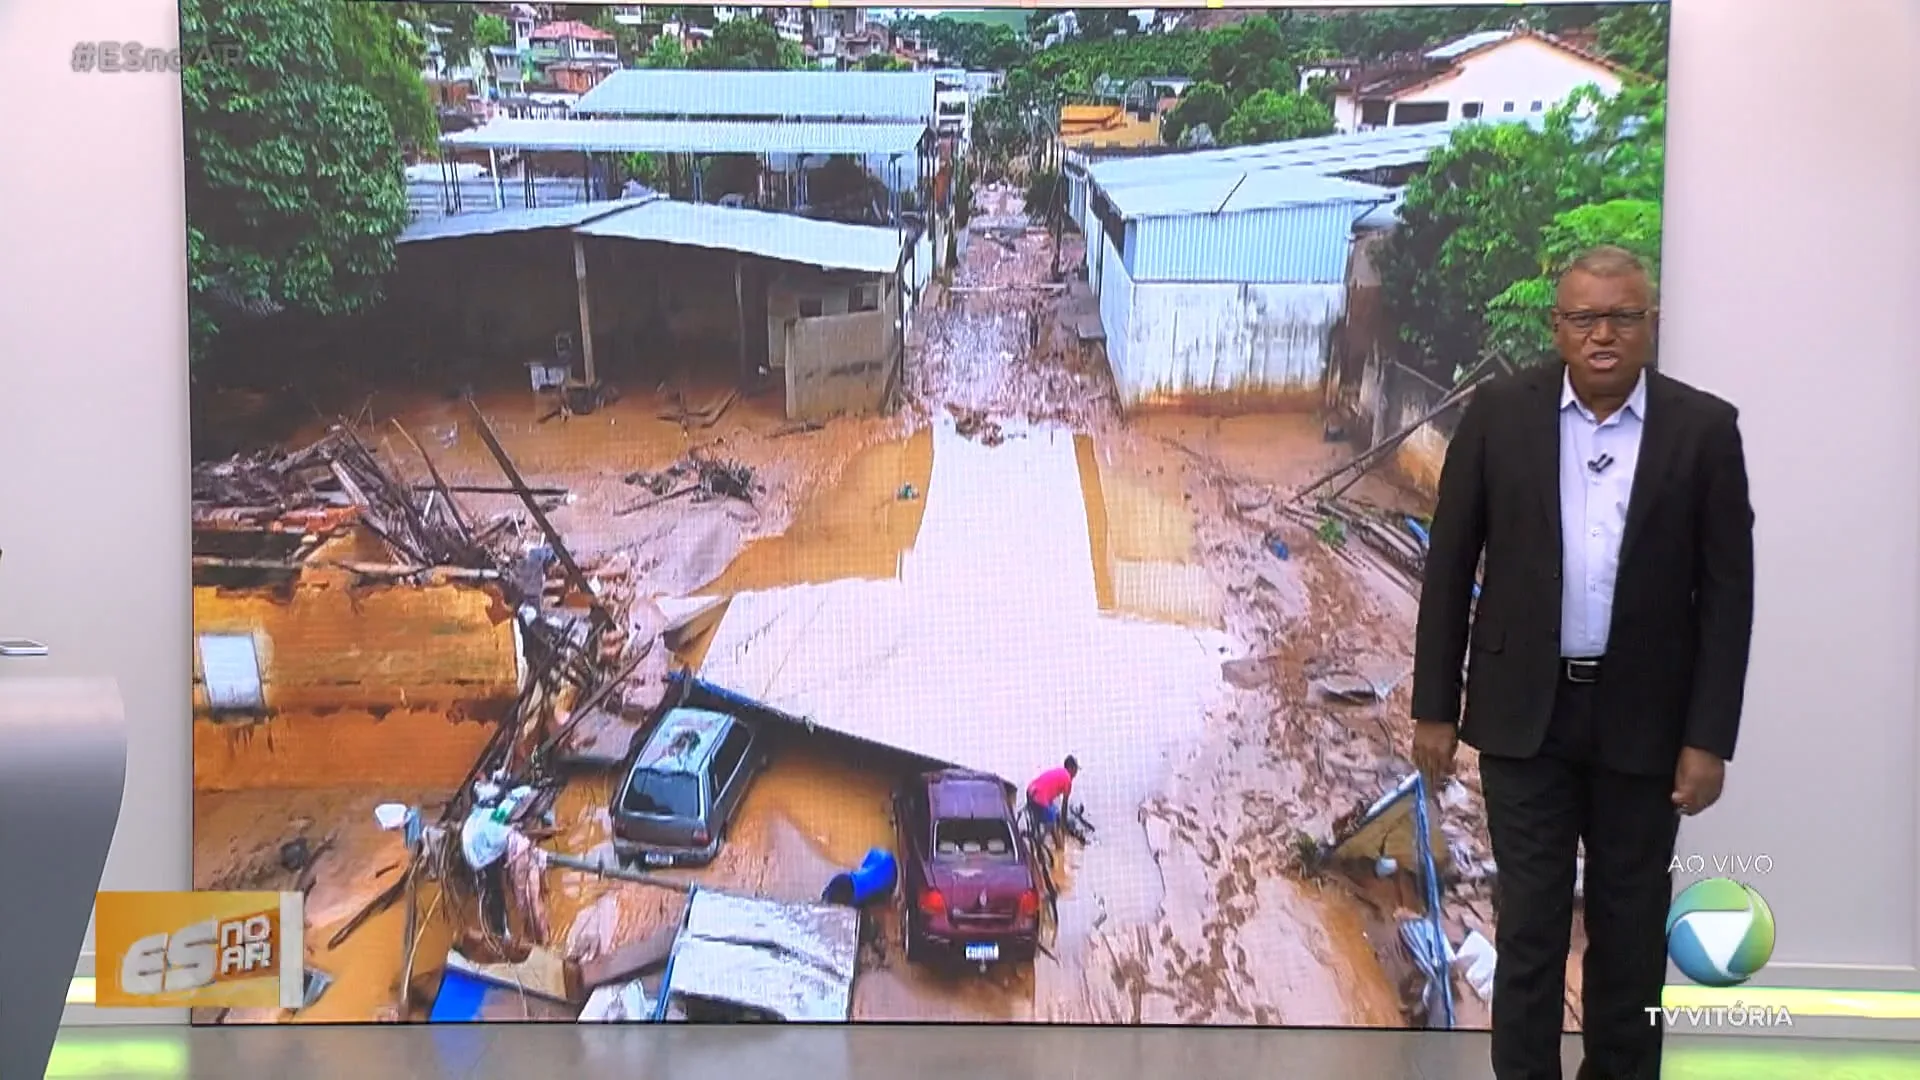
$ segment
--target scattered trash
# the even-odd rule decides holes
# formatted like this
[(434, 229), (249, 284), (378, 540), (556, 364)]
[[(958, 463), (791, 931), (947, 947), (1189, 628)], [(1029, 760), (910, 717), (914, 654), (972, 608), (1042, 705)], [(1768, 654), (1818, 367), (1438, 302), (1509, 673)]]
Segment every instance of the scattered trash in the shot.
[(911, 501), (919, 498), (919, 493), (913, 484), (909, 483), (902, 486), (898, 493), (898, 499), (902, 501)]
[(1399, 871), (1399, 864), (1397, 860), (1389, 856), (1383, 856), (1375, 862), (1375, 873), (1377, 877), (1384, 879), (1394, 876)]
[(1469, 985), (1482, 1000), (1491, 1002), (1497, 961), (1497, 954), (1494, 946), (1477, 931), (1469, 931), (1465, 940), (1455, 953), (1453, 967), (1462, 973)]
[(1277, 558), (1284, 562), (1290, 560), (1291, 555), (1290, 548), (1285, 541), (1276, 536), (1270, 535), (1266, 540), (1267, 549)]

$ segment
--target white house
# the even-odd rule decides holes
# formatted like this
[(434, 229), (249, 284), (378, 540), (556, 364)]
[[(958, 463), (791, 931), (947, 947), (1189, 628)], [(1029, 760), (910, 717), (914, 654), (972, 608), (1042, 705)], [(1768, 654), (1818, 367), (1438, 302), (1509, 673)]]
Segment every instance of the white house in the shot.
[(1354, 132), (1383, 127), (1541, 114), (1562, 102), (1582, 86), (1593, 85), (1608, 95), (1618, 93), (1629, 73), (1616, 63), (1550, 35), (1523, 27), (1480, 32), (1423, 53), (1346, 73), (1335, 91), (1334, 112), (1339, 131)]

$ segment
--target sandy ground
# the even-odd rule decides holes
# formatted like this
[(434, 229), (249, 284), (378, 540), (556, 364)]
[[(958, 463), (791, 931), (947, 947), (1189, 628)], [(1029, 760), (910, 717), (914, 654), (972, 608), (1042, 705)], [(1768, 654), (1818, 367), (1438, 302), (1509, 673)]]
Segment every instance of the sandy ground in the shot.
[[(1092, 844), (1068, 849), (1054, 955), (1028, 969), (955, 979), (906, 966), (892, 912), (877, 913), (853, 1005), (859, 1019), (1406, 1026), (1410, 972), (1395, 930), (1412, 899), (1301, 872), (1299, 851), (1404, 776), (1413, 597), (1351, 553), (1335, 551), (1277, 513), (1281, 493), (1351, 453), (1324, 440), (1317, 418), (1285, 413), (1208, 417), (1169, 411), (1120, 419), (1100, 350), (1078, 346), (1059, 312), (1050, 237), (1022, 227), (1012, 192), (988, 190), (957, 280), (925, 301), (910, 339), (906, 409), (898, 417), (843, 420), (797, 432), (781, 415), (779, 396), (737, 399), (710, 427), (664, 419), (668, 398), (639, 391), (596, 413), (543, 423), (525, 392), (482, 395), (481, 409), (530, 485), (566, 489), (551, 519), (584, 561), (617, 565), (638, 598), (730, 594), (734, 609), (840, 611), (784, 662), (805, 669), (857, 668), (903, 718), (936, 696), (988, 713), (1005, 697), (1046, 715), (1006, 770), (1035, 771), (1069, 750), (1091, 762), (1080, 795), (1100, 829)], [(753, 790), (718, 862), (686, 880), (785, 899), (813, 899), (831, 873), (892, 840), (885, 775), (817, 752), (784, 756)], [(354, 833), (384, 797), (440, 800), (447, 793), (271, 793), (202, 797), (196, 823), (196, 879), (206, 884), (244, 879), (293, 831)], [(681, 893), (551, 870), (547, 879), (555, 948), (582, 956), (643, 936), (677, 919)], [(417, 395), (376, 395), (366, 408), (377, 443), (419, 480), (426, 472), (394, 421), (416, 437), (453, 484), (503, 484), (463, 404)], [(1470, 927), (1492, 936), (1477, 776), (1470, 757), (1439, 812), (1463, 873), (1446, 902), (1455, 941)], [(661, 469), (696, 449), (752, 467), (762, 488), (752, 502), (685, 500), (640, 508), (652, 496), (628, 477)], [(309, 1018), (364, 1019), (396, 984), (398, 914), (390, 911), (351, 939), (335, 961), (382, 972), (341, 983)], [(384, 833), (334, 847), (317, 863), (312, 897), (316, 938), (379, 889)], [(607, 782), (585, 781), (563, 794), (554, 849), (590, 853), (606, 841)], [(1396, 686), (1379, 706), (1324, 705), (1308, 690), (1312, 679), (1340, 671)], [(965, 652), (1000, 658), (1026, 675), (1022, 686), (996, 690), (956, 657)], [(1385, 480), (1372, 477), (1354, 493), (1379, 504), (1420, 505)], [(702, 673), (771, 671), (707, 651)], [(481, 512), (512, 510), (511, 496), (463, 496)], [(1255, 661), (1258, 679), (1226, 678), (1227, 661)], [(722, 400), (717, 387), (683, 391), (695, 403)], [(1068, 639), (1081, 657), (1063, 666), (1057, 651)], [(1287, 542), (1286, 560), (1269, 551), (1269, 536)], [(944, 622), (915, 614), (945, 603)], [(1461, 1021), (1485, 1023), (1468, 999)], [(1079, 261), (1071, 237), (1059, 263)]]

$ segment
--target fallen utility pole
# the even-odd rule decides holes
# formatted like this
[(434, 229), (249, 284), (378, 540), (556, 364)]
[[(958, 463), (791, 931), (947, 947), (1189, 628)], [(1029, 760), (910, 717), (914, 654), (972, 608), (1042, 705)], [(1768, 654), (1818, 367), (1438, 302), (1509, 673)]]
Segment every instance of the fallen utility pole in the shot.
[(600, 603), (590, 583), (503, 448), (476, 402), (469, 396), (466, 402), (476, 421), (481, 438), (506, 475), (516, 494), (526, 507), (568, 576), (570, 584), (589, 601), (595, 621), (603, 627), (612, 624), (612, 617)]
[(1376, 464), (1436, 418), (1466, 399), (1488, 379), (1484, 376), (1453, 390), (1415, 421), (1359, 454), (1350, 458), (1334, 469), (1316, 478), (1294, 492), (1289, 501), (1300, 502), (1317, 490), (1351, 472), (1357, 473), (1354, 478), (1333, 494), (1336, 496), (1347, 489)]
[[(424, 492), (440, 490), (444, 493), (479, 495), (518, 495), (517, 491), (510, 486), (494, 485), (455, 485), (415, 484), (415, 490)], [(529, 491), (538, 498), (564, 498), (570, 494), (569, 489), (549, 487), (529, 487)]]
[(192, 561), (193, 568), (288, 572), (319, 568), (337, 569), (368, 577), (401, 577), (427, 576), (437, 580), (452, 582), (478, 582), (499, 580), (500, 572), (493, 570), (423, 565), (366, 563), (346, 561), (302, 562), (208, 556), (195, 556)]
[(609, 865), (597, 860), (591, 860), (549, 851), (545, 855), (548, 865), (598, 876), (606, 879), (650, 886), (684, 893), (689, 888), (687, 884), (662, 878), (652, 874)]

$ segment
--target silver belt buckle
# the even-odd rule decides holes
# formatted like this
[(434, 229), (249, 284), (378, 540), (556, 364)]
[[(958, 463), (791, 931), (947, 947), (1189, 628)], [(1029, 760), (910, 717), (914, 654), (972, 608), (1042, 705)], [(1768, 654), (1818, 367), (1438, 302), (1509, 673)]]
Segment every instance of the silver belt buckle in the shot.
[(1596, 659), (1578, 659), (1571, 658), (1563, 660), (1564, 675), (1568, 682), (1579, 684), (1592, 684), (1597, 682), (1600, 674), (1600, 661)]

